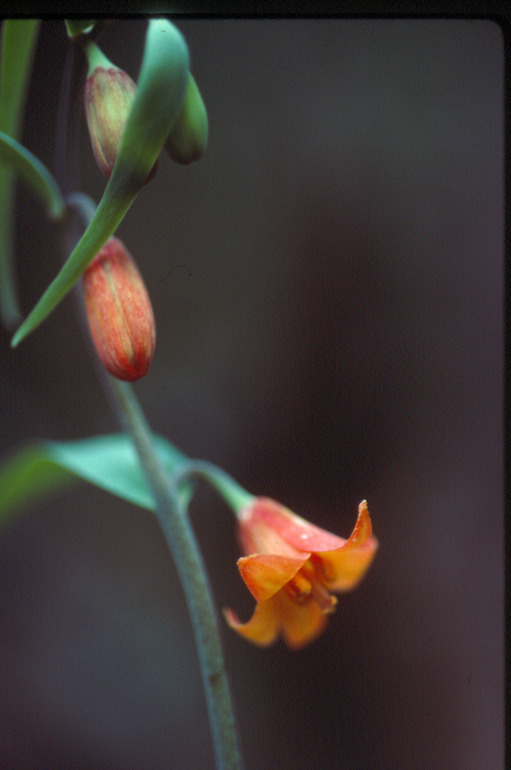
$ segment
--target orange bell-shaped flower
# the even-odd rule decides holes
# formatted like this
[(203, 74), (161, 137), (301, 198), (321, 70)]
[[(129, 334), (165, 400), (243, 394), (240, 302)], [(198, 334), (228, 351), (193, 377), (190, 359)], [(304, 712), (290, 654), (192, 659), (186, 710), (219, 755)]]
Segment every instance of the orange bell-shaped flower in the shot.
[(355, 528), (347, 541), (308, 522), (271, 499), (256, 497), (238, 512), (240, 545), (246, 556), (239, 559), (238, 565), (241, 576), (257, 602), (253, 617), (243, 624), (231, 609), (224, 610), (224, 615), (230, 627), (249, 640), (260, 645), (270, 645), (281, 635), (289, 647), (296, 649), (304, 646), (315, 639), (325, 628), (328, 616), (334, 609), (338, 600), (331, 593), (347, 591), (355, 587), (365, 573), (372, 561), (379, 543), (374, 536), (366, 502), (361, 502)]

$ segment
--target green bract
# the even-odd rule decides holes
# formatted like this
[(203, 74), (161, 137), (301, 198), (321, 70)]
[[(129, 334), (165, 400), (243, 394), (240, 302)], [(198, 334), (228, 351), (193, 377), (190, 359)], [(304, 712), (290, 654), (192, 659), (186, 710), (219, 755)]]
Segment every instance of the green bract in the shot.
[(158, 19), (149, 21), (143, 61), (137, 86), (136, 96), (130, 111), (113, 171), (93, 219), (63, 267), (15, 334), (11, 343), (13, 347), (37, 327), (64, 297), (105, 242), (115, 231), (146, 180), (181, 109), (188, 79), (189, 56), (187, 46), (180, 32), (167, 20)]

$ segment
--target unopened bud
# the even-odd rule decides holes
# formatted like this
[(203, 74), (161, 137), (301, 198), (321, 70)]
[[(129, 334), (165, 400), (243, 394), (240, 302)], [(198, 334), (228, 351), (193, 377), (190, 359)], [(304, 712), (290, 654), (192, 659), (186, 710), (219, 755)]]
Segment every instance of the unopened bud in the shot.
[[(95, 45), (91, 44), (87, 50), (89, 58), (89, 71), (84, 90), (84, 105), (87, 124), (95, 159), (102, 173), (109, 179), (116, 160), (124, 129), (136, 91), (136, 84), (126, 72), (112, 64)], [(146, 183), (152, 179), (157, 169), (157, 160), (147, 179)]]
[(186, 165), (201, 158), (206, 150), (208, 135), (208, 122), (207, 111), (199, 90), (192, 75), (189, 73), (187, 88), (182, 108), (166, 142), (165, 147), (171, 158), (178, 163)]
[(92, 261), (82, 276), (87, 316), (92, 337), (99, 356), (108, 371), (120, 380), (134, 381), (146, 375), (149, 369), (155, 348), (155, 323), (151, 303), (141, 275), (132, 257), (120, 240), (111, 237)]

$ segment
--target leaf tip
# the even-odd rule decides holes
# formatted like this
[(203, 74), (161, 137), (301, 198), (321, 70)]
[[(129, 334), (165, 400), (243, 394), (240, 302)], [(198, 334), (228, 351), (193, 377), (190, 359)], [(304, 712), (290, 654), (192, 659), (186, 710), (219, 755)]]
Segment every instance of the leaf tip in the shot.
[(15, 333), (12, 338), (10, 344), (11, 348), (16, 348), (21, 341), (25, 335), (22, 330), (22, 328), (23, 324), (22, 324)]

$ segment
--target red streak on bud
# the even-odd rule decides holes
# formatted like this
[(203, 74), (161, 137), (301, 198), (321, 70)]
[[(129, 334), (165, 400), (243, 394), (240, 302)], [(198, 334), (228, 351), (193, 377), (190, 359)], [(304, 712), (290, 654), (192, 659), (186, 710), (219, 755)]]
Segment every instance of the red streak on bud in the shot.
[(106, 243), (82, 275), (86, 311), (93, 340), (99, 356), (108, 371), (120, 380), (134, 381), (146, 375), (149, 369), (155, 346), (155, 323), (151, 303), (141, 275), (132, 257), (120, 240), (112, 237)]

